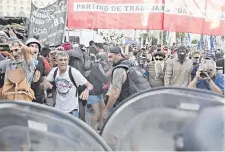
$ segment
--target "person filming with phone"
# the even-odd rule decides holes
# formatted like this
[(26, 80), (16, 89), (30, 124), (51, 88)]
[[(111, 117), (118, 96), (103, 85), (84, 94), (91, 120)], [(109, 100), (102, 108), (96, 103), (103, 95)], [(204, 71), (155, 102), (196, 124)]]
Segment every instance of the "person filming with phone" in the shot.
[(216, 62), (211, 60), (204, 60), (201, 64), (198, 70), (194, 79), (189, 83), (188, 87), (190, 88), (194, 88), (205, 89), (213, 92), (219, 94), (224, 94), (224, 75), (216, 72)]

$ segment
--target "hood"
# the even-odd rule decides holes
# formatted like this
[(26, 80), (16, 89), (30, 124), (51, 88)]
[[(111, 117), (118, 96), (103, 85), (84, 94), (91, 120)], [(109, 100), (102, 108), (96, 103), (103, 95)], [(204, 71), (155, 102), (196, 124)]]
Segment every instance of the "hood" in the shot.
[(70, 56), (74, 57), (79, 58), (79, 59), (83, 57), (83, 54), (80, 48), (78, 47), (74, 47), (73, 49), (66, 51), (69, 55)]
[(41, 50), (41, 45), (39, 41), (37, 39), (33, 38), (29, 38), (26, 42), (25, 45), (27, 46), (31, 44), (32, 43), (36, 43), (37, 44), (39, 48), (39, 53)]

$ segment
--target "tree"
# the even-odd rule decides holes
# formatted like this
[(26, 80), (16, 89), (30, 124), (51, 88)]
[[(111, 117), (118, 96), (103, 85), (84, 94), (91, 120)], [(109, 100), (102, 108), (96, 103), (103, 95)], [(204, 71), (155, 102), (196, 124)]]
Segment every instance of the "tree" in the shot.
[(198, 40), (194, 39), (194, 41), (193, 39), (191, 43), (194, 44), (198, 44)]
[[(163, 31), (163, 44), (160, 45), (165, 45), (166, 43), (167, 35), (167, 31)], [(160, 32), (160, 42), (156, 42), (159, 44), (161, 43), (161, 36), (162, 36)]]
[(186, 34), (183, 32), (177, 32), (176, 34), (176, 38), (180, 40), (186, 37)]

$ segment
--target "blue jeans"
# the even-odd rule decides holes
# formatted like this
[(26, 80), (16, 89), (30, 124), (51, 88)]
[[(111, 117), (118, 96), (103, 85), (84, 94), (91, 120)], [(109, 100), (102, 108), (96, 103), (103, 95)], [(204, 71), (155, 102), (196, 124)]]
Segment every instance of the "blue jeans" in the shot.
[(93, 104), (100, 103), (100, 102), (103, 98), (103, 96), (101, 95), (89, 95), (88, 100), (88, 104)]
[(76, 117), (79, 118), (79, 113), (77, 109), (76, 109), (71, 112), (69, 113)]

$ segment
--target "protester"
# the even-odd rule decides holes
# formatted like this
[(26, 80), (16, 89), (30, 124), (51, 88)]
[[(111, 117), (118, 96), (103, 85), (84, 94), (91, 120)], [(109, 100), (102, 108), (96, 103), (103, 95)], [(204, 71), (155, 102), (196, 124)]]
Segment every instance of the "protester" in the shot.
[(166, 69), (164, 79), (164, 85), (166, 86), (187, 87), (187, 86), (191, 80), (191, 74), (193, 67), (193, 63), (191, 60), (187, 59), (188, 50), (185, 46), (181, 45), (176, 49), (177, 55), (178, 56), (172, 59), (168, 59), (166, 63)]
[[(93, 89), (93, 87), (82, 75), (79, 71), (69, 66), (68, 67), (69, 57), (68, 53), (64, 52), (59, 52), (56, 54), (56, 58), (58, 67), (56, 67), (52, 69), (43, 83), (41, 83), (40, 87), (45, 90), (54, 88), (55, 87), (56, 91), (55, 102), (55, 108), (67, 113), (70, 113), (78, 117), (79, 111), (78, 97), (82, 99), (82, 100), (86, 100), (88, 99), (89, 91)], [(79, 94), (77, 88), (79, 86), (84, 86), (82, 85), (86, 86), (86, 88), (83, 92)]]
[(104, 90), (103, 89), (103, 85), (107, 83), (108, 80), (107, 80), (104, 69), (103, 67), (105, 66), (104, 63), (104, 58), (101, 58), (101, 55), (99, 55), (100, 60), (95, 59), (92, 61), (94, 61), (90, 75), (88, 79), (93, 86), (94, 86), (93, 90), (90, 91), (88, 99), (88, 105), (91, 105), (94, 111), (93, 113), (94, 113), (91, 120), (91, 127), (95, 128), (97, 121), (99, 121), (99, 125), (97, 128), (98, 130), (102, 128), (103, 124), (103, 120), (102, 113), (105, 106), (103, 95)]
[[(35, 99), (33, 90), (30, 87), (31, 84), (34, 78), (35, 77), (33, 77), (36, 65), (36, 60), (30, 55), (34, 55), (36, 50), (32, 48), (29, 48), (25, 46), (19, 41), (14, 41), (10, 46), (10, 59), (5, 59), (7, 60), (0, 61), (0, 71), (5, 74), (5, 79), (3, 87), (2, 93), (5, 99), (14, 100), (20, 100), (31, 101)], [(27, 91), (25, 94), (23, 91), (25, 87)], [(14, 87), (17, 85), (17, 88)], [(18, 84), (14, 84), (14, 82), (16, 83)]]
[[(109, 114), (110, 109), (113, 108), (114, 104), (117, 104), (129, 96), (129, 90), (127, 89), (122, 89), (124, 88), (128, 88), (128, 82), (126, 79), (127, 75), (126, 74), (126, 70), (123, 68), (117, 68), (113, 71), (112, 76), (112, 82), (110, 90), (110, 92), (108, 95), (108, 100), (104, 110), (102, 114), (105, 119)], [(130, 65), (130, 62), (124, 58), (120, 47), (116, 46), (109, 49), (108, 58), (109, 61), (113, 66), (114, 67), (122, 63)]]
[(153, 59), (155, 60), (153, 61), (148, 64), (149, 80), (150, 84), (152, 88), (157, 87), (164, 86), (164, 78), (165, 66), (166, 68), (165, 63), (165, 53), (161, 51), (154, 53)]
[(200, 64), (201, 63), (202, 63), (208, 60), (215, 61), (215, 59), (213, 55), (211, 54), (203, 54), (205, 55), (201, 56), (201, 62), (200, 60), (199, 64), (195, 64), (191, 73), (192, 80), (195, 78), (196, 74), (197, 70), (198, 71)]
[(190, 88), (196, 88), (209, 90), (215, 93), (222, 94), (224, 94), (224, 75), (221, 74), (216, 72), (216, 62), (211, 60), (204, 60), (206, 61), (202, 62), (196, 74), (196, 76), (192, 82), (187, 86)]
[[(34, 59), (37, 60), (35, 69), (34, 78), (35, 78), (33, 82), (32, 83), (31, 87), (33, 90), (35, 94), (35, 100), (32, 102), (42, 103), (40, 104), (46, 103), (44, 92), (39, 87), (40, 83), (44, 80), (47, 74), (44, 58), (40, 57), (41, 45), (38, 40), (34, 38), (31, 38), (27, 40), (26, 44), (27, 46), (35, 49), (36, 50), (34, 55), (33, 56)], [(49, 66), (48, 62), (47, 65)]]
[(124, 56), (120, 47), (116, 46), (109, 48), (108, 58), (109, 62), (113, 65), (113, 68), (111, 72), (111, 76), (112, 80), (111, 81), (111, 85), (109, 90), (107, 103), (103, 112), (103, 116), (104, 118), (108, 117), (109, 114), (111, 109), (130, 96), (136, 93), (150, 88), (148, 81), (143, 72), (139, 67), (134, 67)]

